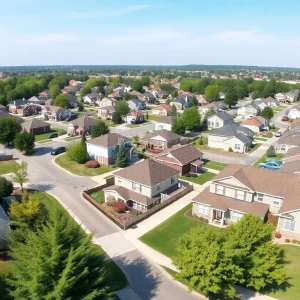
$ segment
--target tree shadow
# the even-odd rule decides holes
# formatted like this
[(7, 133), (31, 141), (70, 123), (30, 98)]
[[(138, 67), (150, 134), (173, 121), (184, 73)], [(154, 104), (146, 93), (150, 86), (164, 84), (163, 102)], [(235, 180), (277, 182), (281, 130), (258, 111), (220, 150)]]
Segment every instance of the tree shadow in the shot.
[(43, 191), (45, 192), (51, 190), (55, 187), (55, 184), (49, 184), (51, 183), (47, 184), (48, 183), (42, 184), (37, 184), (33, 183), (29, 185), (29, 189), (39, 191)]
[(132, 288), (138, 295), (142, 299), (153, 299), (157, 294), (157, 290), (162, 280), (160, 273), (145, 259), (142, 258), (136, 250), (130, 252), (125, 255), (121, 255), (113, 259), (124, 272)]
[(42, 156), (47, 154), (51, 152), (53, 149), (52, 147), (48, 147), (44, 146), (46, 147), (40, 147), (33, 149), (36, 151), (30, 156)]

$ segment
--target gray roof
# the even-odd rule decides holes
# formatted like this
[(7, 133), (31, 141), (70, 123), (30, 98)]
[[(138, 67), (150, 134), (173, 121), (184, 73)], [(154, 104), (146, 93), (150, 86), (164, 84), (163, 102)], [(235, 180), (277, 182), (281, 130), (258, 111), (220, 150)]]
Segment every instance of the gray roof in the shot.
[(71, 94), (67, 93), (68, 94), (64, 94), (64, 95), (69, 103), (77, 103), (77, 97)]
[(168, 124), (172, 125), (176, 118), (177, 117), (171, 116), (166, 116), (168, 117), (161, 118), (161, 119), (156, 121), (156, 123), (159, 123)]
[(289, 174), (293, 173), (300, 172), (300, 160), (297, 161), (287, 162), (283, 164), (284, 165), (280, 168), (279, 172), (286, 173), (291, 173)]
[(155, 132), (144, 136), (143, 139), (145, 140), (152, 139), (157, 136), (161, 136), (162, 137), (168, 141), (177, 140), (177, 139), (181, 139), (181, 136), (168, 130), (162, 129)]
[(209, 135), (218, 136), (235, 137), (237, 138), (245, 144), (247, 144), (251, 142), (253, 138), (254, 134), (255, 133), (251, 130), (245, 127), (243, 127), (233, 123), (228, 124), (221, 127), (216, 129), (210, 133), (209, 134)]
[(130, 102), (130, 101), (137, 105), (141, 103), (141, 101), (135, 98), (129, 100), (126, 102)]
[(252, 103), (247, 104), (246, 106), (251, 106), (256, 109), (259, 110), (261, 109), (256, 105), (256, 104), (252, 102)]
[(10, 115), (7, 111), (0, 111), (0, 118), (3, 117)]
[(92, 118), (89, 118), (86, 113), (85, 116), (81, 118), (76, 119), (71, 122), (72, 125), (80, 127), (85, 128), (95, 125), (100, 121)]
[(48, 127), (49, 125), (49, 128), (51, 124), (48, 123), (41, 120), (39, 120), (34, 118), (29, 120), (28, 120), (22, 123), (21, 126), (24, 128), (32, 129), (35, 128), (41, 128)]
[(116, 133), (108, 133), (110, 134), (103, 135), (99, 137), (94, 138), (88, 141), (87, 140), (87, 144), (91, 144), (102, 147), (107, 148), (114, 147), (121, 144), (121, 141), (130, 141), (130, 139), (126, 137)]
[(218, 113), (213, 114), (217, 116), (224, 121), (231, 120), (233, 120), (233, 117), (229, 114), (225, 112), (216, 112)]

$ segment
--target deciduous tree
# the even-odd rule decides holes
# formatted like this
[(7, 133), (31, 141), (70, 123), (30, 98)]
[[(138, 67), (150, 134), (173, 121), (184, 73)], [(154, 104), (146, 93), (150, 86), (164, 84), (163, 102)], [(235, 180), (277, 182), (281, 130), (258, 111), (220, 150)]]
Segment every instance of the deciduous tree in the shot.
[(91, 133), (91, 137), (93, 138), (101, 136), (109, 133), (109, 128), (104, 121), (99, 121), (96, 125), (92, 126)]
[(60, 94), (57, 96), (56, 97), (54, 103), (55, 106), (58, 106), (64, 108), (68, 108), (69, 105), (68, 104), (67, 98), (64, 96), (66, 95)]
[(120, 115), (117, 111), (113, 113), (112, 118), (112, 122), (115, 124), (121, 124), (123, 120), (122, 119), (121, 115)]
[(28, 153), (30, 151), (34, 149), (35, 145), (35, 136), (32, 134), (25, 131), (24, 132), (18, 133), (17, 134), (14, 140), (14, 144), (15, 148), (22, 152)]
[(261, 116), (266, 118), (266, 119), (270, 120), (274, 115), (273, 109), (270, 107), (265, 107), (261, 112), (260, 114)]
[(8, 180), (4, 177), (1, 177), (0, 175), (0, 197), (6, 197), (10, 195), (13, 191), (13, 186), (12, 182)]
[(20, 122), (17, 118), (10, 116), (6, 116), (1, 118), (0, 119), (0, 143), (3, 144), (10, 144), (15, 138), (18, 132), (19, 133), (21, 131), (21, 127)]
[(59, 85), (55, 84), (51, 86), (50, 89), (50, 94), (52, 99), (54, 99), (61, 93), (61, 89), (60, 89)]
[(171, 127), (172, 132), (176, 133), (180, 135), (184, 135), (186, 130), (185, 124), (184, 123), (181, 118), (177, 118), (176, 121), (175, 119), (172, 125), (172, 129)]
[(28, 176), (28, 164), (24, 161), (20, 164), (21, 165), (17, 164), (12, 168), (12, 181), (17, 183), (21, 185), (20, 186), (23, 193), (23, 184), (29, 181)]
[(151, 84), (151, 80), (149, 76), (142, 76), (140, 79), (140, 80), (142, 84), (142, 86), (149, 86)]
[(184, 110), (184, 111), (181, 118), (183, 123), (184, 123), (186, 130), (192, 130), (196, 129), (200, 127), (200, 115), (198, 110), (196, 107), (192, 107)]
[(219, 98), (220, 87), (217, 85), (210, 85), (205, 88), (205, 97), (208, 102), (210, 102), (218, 100)]
[(116, 112), (118, 112), (122, 117), (127, 115), (130, 111), (130, 109), (127, 103), (128, 102), (124, 100), (120, 100), (122, 101), (117, 102), (116, 107)]
[(141, 80), (137, 79), (138, 80), (135, 80), (132, 86), (133, 90), (140, 92), (143, 92), (143, 82), (142, 84)]
[(238, 97), (234, 90), (235, 89), (230, 88), (227, 92), (226, 94), (224, 103), (229, 106), (230, 109), (231, 107), (236, 105), (238, 102)]

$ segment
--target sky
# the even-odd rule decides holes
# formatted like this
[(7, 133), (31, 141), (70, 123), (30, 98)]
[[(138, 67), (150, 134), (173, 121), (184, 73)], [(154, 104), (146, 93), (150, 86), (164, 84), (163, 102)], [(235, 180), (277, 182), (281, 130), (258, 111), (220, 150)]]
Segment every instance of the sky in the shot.
[(8, 1), (0, 0), (0, 66), (23, 65), (177, 65), (195, 64), (216, 65), (240, 65), (300, 67), (300, 24), (299, 19), (300, 1), (294, 0), (153, 0), (72, 0), (18, 0)]

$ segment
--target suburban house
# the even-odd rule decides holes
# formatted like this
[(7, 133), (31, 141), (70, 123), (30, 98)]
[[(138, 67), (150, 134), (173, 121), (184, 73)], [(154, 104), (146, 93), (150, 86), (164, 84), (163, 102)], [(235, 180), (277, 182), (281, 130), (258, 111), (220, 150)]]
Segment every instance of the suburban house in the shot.
[(19, 113), (16, 111), (22, 107), (20, 106), (23, 106), (29, 103), (28, 102), (24, 97), (23, 99), (19, 99), (15, 100), (10, 103), (9, 102), (8, 109), (10, 113), (15, 113), (15, 114)]
[(171, 131), (173, 122), (177, 118), (173, 116), (166, 116), (168, 117), (161, 118), (161, 119), (156, 121), (155, 124), (155, 130), (157, 131), (163, 129)]
[[(17, 106), (19, 107), (13, 112), (15, 113), (23, 116), (27, 116), (36, 115), (40, 113), (41, 111), (41, 106), (36, 104), (24, 104), (24, 105)], [(8, 108), (11, 109), (11, 107)], [(11, 113), (11, 110), (10, 111)]]
[(113, 98), (109, 98), (105, 97), (102, 99), (97, 101), (98, 104), (100, 108), (105, 107), (115, 106), (118, 101), (119, 100), (117, 100)]
[(265, 98), (264, 101), (267, 105), (267, 106), (271, 107), (275, 107), (279, 106), (279, 102), (275, 99), (274, 98), (269, 96), (270, 97)]
[(254, 100), (253, 99), (252, 103), (257, 106), (258, 106), (261, 111), (266, 107), (269, 106), (265, 103), (264, 99), (260, 98), (258, 98)]
[(46, 106), (50, 106), (54, 105), (55, 100), (51, 98), (50, 98), (46, 100), (45, 99), (45, 104)]
[(287, 100), (287, 98), (285, 94), (283, 93), (278, 93), (274, 95), (275, 99), (279, 102), (286, 102)]
[(133, 110), (127, 114), (125, 119), (126, 123), (131, 124), (137, 124), (145, 122), (145, 118), (143, 113), (137, 110)]
[(125, 202), (127, 206), (139, 210), (146, 210), (163, 201), (168, 198), (168, 194), (178, 189), (178, 174), (179, 172), (172, 168), (163, 165), (151, 159), (144, 160), (146, 161), (138, 163), (114, 173), (115, 185), (107, 187), (103, 189), (104, 193), (105, 201), (111, 201), (111, 199), (120, 200)]
[(69, 117), (71, 113), (67, 110), (63, 108), (55, 106), (44, 106), (44, 107), (41, 113), (43, 118), (49, 120), (58, 121), (62, 121)]
[(132, 160), (136, 153), (136, 149), (132, 146), (131, 139), (116, 133), (111, 133), (104, 135), (91, 139), (86, 142), (87, 147), (87, 151), (90, 159), (98, 161), (100, 164), (109, 165), (114, 165), (116, 157), (119, 150), (119, 146), (123, 141), (125, 147), (128, 151), (129, 160)]
[(294, 148), (290, 148), (285, 155), (281, 160), (283, 163), (283, 164), (279, 170), (279, 172), (294, 174), (300, 175), (300, 147), (292, 147)]
[(150, 104), (152, 104), (156, 103), (156, 98), (152, 93), (148, 92), (147, 92), (143, 94), (142, 95), (140, 98), (141, 101), (146, 102)]
[(300, 146), (296, 147), (294, 147), (289, 149), (285, 154), (283, 158), (281, 159), (284, 164), (289, 162), (300, 161)]
[(77, 81), (73, 79), (69, 81), (69, 86), (74, 86), (78, 88), (83, 88), (85, 85), (85, 83), (80, 81)]
[(295, 119), (299, 119), (300, 117), (300, 104), (296, 105), (290, 109), (287, 110), (286, 113), (288, 117), (288, 118), (293, 120)]
[(49, 99), (51, 96), (50, 90), (47, 89), (39, 93), (39, 96), (43, 97), (47, 99)]
[(88, 94), (83, 97), (83, 102), (87, 104), (93, 104), (98, 103), (96, 102), (100, 100), (100, 95), (97, 93), (90, 93), (92, 94)]
[(7, 111), (7, 107), (1, 104), (0, 105), (0, 111)]
[(116, 110), (114, 106), (105, 106), (107, 107), (102, 107), (98, 108), (98, 111), (97, 116), (104, 120), (112, 119), (112, 116), (113, 114)]
[(163, 129), (160, 130), (150, 134), (145, 135), (141, 140), (141, 143), (146, 146), (147, 145), (150, 150), (162, 151), (166, 149), (170, 148), (175, 145), (180, 144), (181, 136), (177, 134), (167, 130)]
[(246, 121), (242, 122), (241, 126), (245, 127), (251, 130), (256, 133), (260, 132), (264, 130), (268, 130), (269, 128), (269, 122), (265, 118), (258, 116), (253, 118), (245, 120)]
[(162, 104), (152, 109), (152, 114), (155, 115), (169, 116), (171, 113), (172, 109), (171, 105), (166, 104)]
[(189, 108), (191, 105), (190, 101), (191, 102), (193, 97), (185, 93), (186, 94), (180, 94), (173, 100), (170, 103), (171, 107), (173, 104), (179, 110), (184, 110), (185, 108)]
[(244, 106), (240, 107), (239, 107), (237, 112), (238, 116), (241, 116), (247, 118), (251, 118), (255, 116), (260, 112), (260, 108), (255, 104), (253, 103), (251, 103)]
[(217, 111), (215, 112), (222, 111), (226, 110), (226, 104), (224, 102), (220, 101), (213, 101), (213, 102), (206, 104), (202, 106), (199, 106), (198, 110), (201, 115), (205, 115), (208, 112), (212, 110)]
[(245, 213), (249, 213), (257, 215), (264, 221), (269, 220), (277, 227), (276, 231), (281, 232), (284, 236), (292, 238), (300, 238), (300, 226), (296, 226), (300, 221), (300, 201), (299, 197), (300, 191), (299, 176), (249, 166), (230, 164), (214, 178), (209, 186), (192, 200), (193, 204), (192, 214), (205, 218), (211, 223), (223, 227), (240, 220)]
[(66, 98), (68, 102), (69, 107), (72, 108), (76, 108), (78, 105), (77, 97), (75, 95), (68, 93), (64, 95)]
[(117, 88), (119, 89), (115, 89), (113, 93), (108, 95), (109, 98), (114, 98), (118, 100), (122, 99), (125, 95), (126, 92), (125, 91), (123, 88)]
[(288, 102), (295, 102), (297, 99), (299, 94), (299, 90), (294, 90), (287, 92), (285, 95), (287, 99)]
[(21, 122), (22, 130), (35, 135), (50, 132), (50, 124), (41, 120), (33, 118), (22, 123)]
[(47, 100), (43, 97), (38, 97), (34, 96), (28, 99), (28, 103), (31, 104), (43, 105), (45, 104), (45, 100)]
[(287, 153), (291, 148), (298, 147), (300, 146), (300, 129), (294, 129), (296, 130), (289, 131), (283, 134), (279, 139), (274, 145), (275, 151), (278, 153)]
[(208, 134), (208, 147), (221, 149), (227, 151), (232, 150), (233, 152), (244, 153), (248, 151), (251, 148), (253, 139), (254, 133), (253, 131), (247, 128), (232, 123), (216, 129)]
[(127, 103), (130, 109), (133, 110), (145, 110), (146, 108), (146, 104), (143, 102), (137, 99), (131, 99), (127, 101)]
[(196, 174), (201, 172), (203, 163), (200, 159), (203, 157), (203, 153), (191, 145), (190, 144), (180, 145), (182, 146), (177, 145), (155, 156), (154, 158), (156, 161), (174, 169), (180, 172), (180, 175), (184, 175), (187, 173), (196, 173)]
[(233, 122), (233, 117), (227, 113), (223, 111), (222, 112), (218, 112), (213, 115), (207, 119), (207, 121), (208, 129), (215, 129), (231, 123)]
[(89, 135), (91, 132), (92, 126), (96, 125), (99, 121), (95, 119), (87, 117), (87, 113), (84, 117), (76, 119), (70, 122), (68, 126), (68, 130), (67, 131), (68, 135)]

